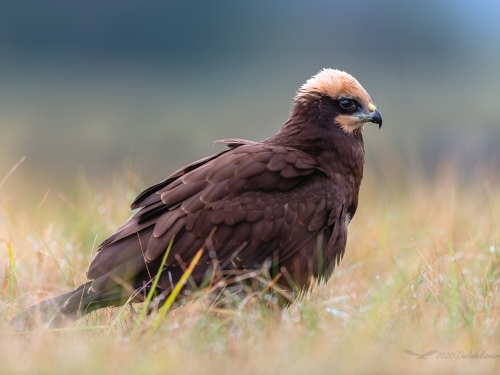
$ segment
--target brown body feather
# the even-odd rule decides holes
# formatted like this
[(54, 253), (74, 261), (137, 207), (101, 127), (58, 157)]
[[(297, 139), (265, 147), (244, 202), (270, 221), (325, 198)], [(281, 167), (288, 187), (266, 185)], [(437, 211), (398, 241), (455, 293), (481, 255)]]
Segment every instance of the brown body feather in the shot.
[[(230, 139), (217, 142), (226, 144), (229, 149), (190, 164), (140, 194), (130, 207), (139, 210), (115, 233), (101, 244), (87, 271), (89, 282), (69, 296), (65, 295), (51, 304), (56, 312), (52, 324), (57, 324), (62, 315), (76, 316), (104, 306), (112, 306), (124, 303), (134, 290), (140, 290), (158, 271), (159, 264), (171, 240), (174, 241), (158, 286), (159, 292), (170, 291), (181, 276), (183, 267), (191, 262), (197, 251), (210, 236), (212, 254), (226, 271), (255, 269), (271, 256), (283, 271), (288, 273), (299, 288), (307, 287), (314, 276), (327, 280), (345, 251), (348, 224), (356, 210), (363, 170), (364, 152), (361, 131), (347, 131), (334, 120), (342, 114), (337, 104), (338, 98), (332, 97), (334, 83), (322, 82), (318, 87), (328, 87), (327, 92), (301, 89), (298, 93), (289, 119), (278, 133), (266, 140), (259, 142)], [(205, 254), (194, 269), (193, 278), (198, 284), (211, 266), (209, 255)], [(31, 322), (26, 312), (14, 319), (13, 324), (20, 329), (29, 329)], [(363, 87), (350, 84), (349, 98), (358, 90), (361, 100), (370, 100)], [(285, 288), (291, 287), (284, 277), (277, 281)], [(74, 301), (82, 298), (84, 292), (83, 305), (75, 307)], [(370, 103), (360, 103), (366, 107)]]

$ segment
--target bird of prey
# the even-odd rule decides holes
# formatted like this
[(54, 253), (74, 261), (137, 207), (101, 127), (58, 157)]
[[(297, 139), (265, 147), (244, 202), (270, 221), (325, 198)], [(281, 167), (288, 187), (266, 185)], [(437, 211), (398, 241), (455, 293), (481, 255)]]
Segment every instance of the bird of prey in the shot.
[[(289, 291), (292, 282), (299, 288), (307, 288), (314, 279), (328, 280), (345, 251), (348, 225), (356, 212), (364, 162), (364, 148), (362, 132), (367, 122), (382, 125), (382, 117), (369, 95), (356, 79), (343, 71), (325, 68), (304, 83), (296, 93), (288, 119), (277, 133), (260, 142), (232, 139), (217, 141), (227, 146), (226, 150), (191, 163), (139, 194), (131, 205), (131, 210), (139, 209), (127, 222), (101, 244), (86, 273), (89, 281), (73, 291), (33, 306), (10, 321), (15, 330), (28, 330), (39, 320), (51, 327), (59, 326), (63, 320), (74, 320), (98, 308), (123, 305), (134, 294), (132, 302), (141, 302), (154, 277), (161, 271), (156, 292), (165, 296), (172, 290), (200, 248), (210, 240), (210, 251), (205, 251), (194, 267), (191, 276), (195, 283), (201, 283), (215, 259), (225, 273), (251, 271), (271, 258), (280, 271), (289, 277), (281, 277), (276, 283)], [(163, 270), (158, 269), (172, 239), (174, 239)]]

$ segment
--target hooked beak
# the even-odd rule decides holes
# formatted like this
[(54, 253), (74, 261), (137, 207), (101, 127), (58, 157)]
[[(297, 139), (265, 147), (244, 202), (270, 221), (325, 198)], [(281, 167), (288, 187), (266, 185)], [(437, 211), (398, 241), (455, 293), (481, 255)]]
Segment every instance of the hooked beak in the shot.
[(375, 123), (379, 125), (379, 129), (381, 128), (382, 124), (382, 116), (378, 109), (372, 104), (370, 103), (368, 106), (370, 113), (367, 115), (362, 116), (365, 121)]
[(382, 117), (380, 112), (376, 109), (369, 117), (369, 122), (375, 123), (379, 125), (379, 129), (381, 128), (382, 124)]

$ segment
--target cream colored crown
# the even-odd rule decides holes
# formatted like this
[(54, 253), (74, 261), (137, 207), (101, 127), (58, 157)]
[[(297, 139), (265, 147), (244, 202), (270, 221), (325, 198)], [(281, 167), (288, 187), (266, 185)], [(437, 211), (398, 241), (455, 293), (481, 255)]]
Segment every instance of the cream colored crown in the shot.
[(309, 79), (297, 92), (296, 100), (302, 101), (300, 100), (309, 94), (318, 94), (328, 96), (334, 99), (339, 99), (343, 97), (348, 97), (358, 100), (363, 106), (367, 107), (372, 102), (369, 95), (356, 79), (346, 72), (334, 69), (324, 69)]

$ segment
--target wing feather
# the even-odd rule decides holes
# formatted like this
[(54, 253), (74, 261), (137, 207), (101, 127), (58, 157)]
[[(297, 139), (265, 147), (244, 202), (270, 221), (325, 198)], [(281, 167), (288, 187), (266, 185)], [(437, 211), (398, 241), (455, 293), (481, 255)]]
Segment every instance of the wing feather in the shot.
[(200, 199), (205, 204), (221, 200), (225, 196), (226, 196), (228, 192), (226, 188), (227, 180), (214, 184), (210, 184), (205, 188), (201, 194)]
[(168, 212), (164, 214), (158, 219), (154, 228), (153, 235), (155, 237), (159, 237), (165, 233), (180, 216), (181, 212), (178, 208), (177, 210), (172, 211), (168, 211)]
[(146, 255), (146, 259), (149, 261), (155, 260), (157, 258), (164, 252), (165, 252), (172, 238), (180, 232), (184, 228), (186, 219), (185, 216), (177, 219), (171, 227), (167, 229), (165, 233), (162, 234), (158, 237), (152, 236), (149, 241), (147, 246)]
[(267, 168), (273, 172), (280, 171), (287, 165), (287, 163), (284, 156), (281, 154), (276, 153), (272, 156), (267, 165)]
[(202, 191), (209, 185), (207, 181), (203, 180), (202, 181), (190, 182), (184, 182), (184, 184), (177, 186), (171, 190), (166, 191), (161, 193), (161, 199), (163, 203), (167, 205), (172, 204), (183, 201), (191, 196), (196, 193)]
[(181, 208), (184, 212), (188, 214), (197, 212), (198, 211), (205, 207), (205, 203), (200, 199), (202, 192), (198, 192), (198, 193), (193, 195), (182, 202), (181, 207)]
[(238, 178), (246, 178), (262, 174), (267, 168), (267, 164), (255, 161), (254, 158), (249, 155), (248, 157), (240, 162), (234, 172), (234, 175)]

